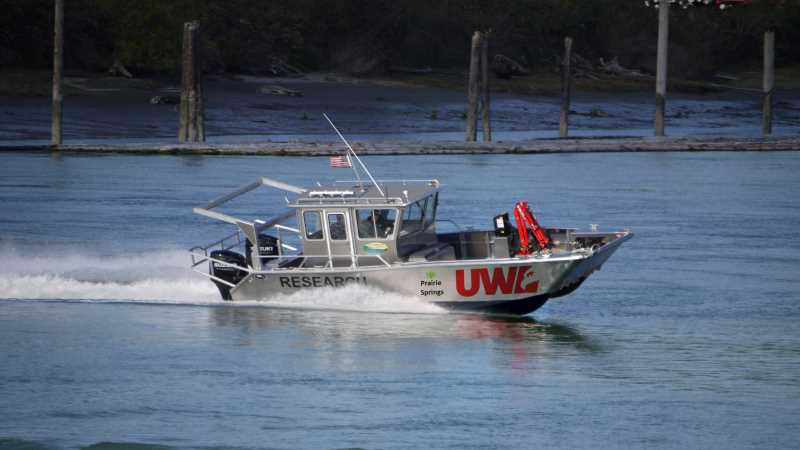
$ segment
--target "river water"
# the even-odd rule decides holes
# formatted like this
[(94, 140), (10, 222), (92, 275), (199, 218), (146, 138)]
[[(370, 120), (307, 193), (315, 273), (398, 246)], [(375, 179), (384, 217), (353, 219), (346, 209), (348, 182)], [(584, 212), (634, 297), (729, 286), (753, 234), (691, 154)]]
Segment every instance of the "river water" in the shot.
[[(440, 178), (445, 184), (439, 214), (466, 226), (488, 227), (492, 216), (527, 198), (541, 222), (548, 225), (632, 229), (636, 235), (578, 290), (521, 319), (452, 314), (416, 300), (361, 287), (308, 292), (263, 303), (227, 304), (220, 301), (213, 284), (186, 269), (188, 247), (213, 240), (229, 229), (191, 213), (191, 208), (262, 175), (297, 184), (348, 177), (349, 172), (329, 169), (326, 158), (0, 154), (0, 449), (206, 449), (631, 448), (710, 449), (795, 448), (800, 440), (800, 300), (797, 270), (800, 266), (800, 152), (781, 153), (683, 153), (364, 157), (379, 178)], [(230, 212), (269, 211), (284, 200), (256, 194), (231, 206)]]

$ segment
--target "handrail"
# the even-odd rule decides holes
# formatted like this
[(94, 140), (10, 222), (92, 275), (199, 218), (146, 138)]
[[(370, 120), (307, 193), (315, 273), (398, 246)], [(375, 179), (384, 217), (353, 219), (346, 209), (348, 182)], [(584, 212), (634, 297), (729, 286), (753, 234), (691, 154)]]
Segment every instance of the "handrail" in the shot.
[(285, 230), (293, 232), (297, 234), (301, 234), (300, 230), (299, 229), (286, 226), (279, 224), (275, 224), (274, 227), (276, 228)]
[(369, 205), (392, 205), (403, 202), (400, 197), (392, 196), (377, 198), (379, 197), (351, 198), (301, 198), (296, 200), (294, 204), (307, 206), (332, 204), (339, 205), (347, 205), (351, 204), (356, 205), (364, 204)]
[[(230, 267), (249, 272), (251, 273), (255, 271), (248, 267), (243, 267), (235, 264), (206, 255), (201, 255), (196, 253), (190, 252), (193, 258), (193, 262), (192, 266), (193, 268), (207, 261), (212, 261), (228, 267)], [(200, 261), (194, 262), (194, 257), (196, 256), (202, 258)]]
[[(428, 183), (434, 183), (438, 186), (442, 185), (441, 184), (438, 179), (380, 179), (376, 181), (385, 183), (390, 182), (413, 183), (421, 182)], [(357, 182), (357, 180), (335, 180), (334, 183), (353, 183)]]
[[(241, 231), (237, 230), (237, 231), (216, 241), (201, 248), (208, 249), (214, 247), (218, 245), (220, 246), (222, 250), (227, 250), (235, 247), (241, 244)], [(224, 242), (235, 237), (237, 238), (237, 243), (229, 246), (225, 247)]]
[[(233, 233), (211, 243), (201, 246), (194, 247), (206, 250), (210, 249), (219, 245), (221, 250), (227, 250), (243, 245), (243, 237), (240, 229)], [(301, 233), (299, 229), (294, 228), (278, 224), (275, 224), (271, 227), (267, 227), (267, 229), (273, 227), (278, 229), (292, 232), (299, 235)], [(296, 252), (297, 249), (282, 242), (282, 246)], [(236, 238), (236, 242), (226, 246), (225, 242), (233, 238)]]
[[(298, 258), (316, 258), (328, 260), (322, 269), (335, 269), (331, 264), (331, 259), (352, 259), (353, 256), (357, 261), (360, 258), (375, 258), (388, 268), (391, 268), (391, 264), (386, 261), (381, 255), (374, 254), (358, 255), (360, 254), (353, 255), (347, 254), (321, 255), (291, 254), (293, 255), (270, 256), (270, 258), (277, 261)], [(194, 271), (198, 271), (195, 267), (207, 261), (211, 261), (219, 263), (222, 265), (245, 271), (249, 273), (260, 273), (250, 268), (241, 266), (209, 256), (204, 253), (198, 253), (190, 251), (193, 262), (192, 267)], [(290, 271), (300, 267), (274, 267), (269, 271)], [(201, 258), (199, 261), (195, 261), (195, 257)]]

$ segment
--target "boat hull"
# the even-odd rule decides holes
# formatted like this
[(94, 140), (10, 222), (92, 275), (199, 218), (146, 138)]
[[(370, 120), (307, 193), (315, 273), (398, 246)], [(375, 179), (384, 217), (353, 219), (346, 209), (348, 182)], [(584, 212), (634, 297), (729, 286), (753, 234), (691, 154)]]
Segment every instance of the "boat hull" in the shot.
[(396, 293), (430, 302), (448, 309), (511, 314), (527, 314), (541, 307), (548, 299), (565, 295), (577, 288), (590, 274), (598, 269), (625, 239), (620, 238), (598, 249), (582, 254), (572, 254), (477, 260), (433, 261), (394, 264), (390, 267), (384, 266), (328, 268), (280, 269), (251, 273), (230, 291), (233, 300), (266, 300), (278, 294), (288, 295), (320, 289), (341, 287), (354, 284)]
[(454, 311), (483, 313), (490, 314), (524, 315), (533, 312), (543, 306), (551, 297), (547, 295), (539, 295), (517, 300), (496, 301), (452, 302), (438, 302), (437, 305)]

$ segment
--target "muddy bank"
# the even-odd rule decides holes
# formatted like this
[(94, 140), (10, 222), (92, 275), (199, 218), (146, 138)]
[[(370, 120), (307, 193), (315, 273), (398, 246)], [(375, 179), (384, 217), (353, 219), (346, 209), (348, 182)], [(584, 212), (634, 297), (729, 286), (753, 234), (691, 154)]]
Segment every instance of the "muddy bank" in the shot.
[[(398, 82), (338, 79), (313, 74), (300, 79), (271, 79), (247, 77), (206, 79), (206, 126), (209, 143), (215, 145), (334, 142), (335, 136), (320, 116), (326, 111), (352, 141), (370, 144), (385, 142), (408, 143), (439, 143), (463, 141), (465, 93), (460, 90), (427, 87)], [(70, 90), (64, 104), (64, 140), (68, 145), (113, 145), (142, 144), (158, 146), (176, 143), (178, 115), (176, 104), (151, 104), (154, 96), (168, 97), (177, 94), (177, 86), (166, 83), (140, 83), (134, 86), (121, 86), (113, 80), (73, 78), (67, 80)], [(760, 136), (760, 96), (754, 93), (731, 91), (702, 95), (679, 94), (669, 97), (667, 133), (674, 138), (721, 136), (752, 138)], [(646, 137), (652, 135), (653, 101), (651, 91), (599, 93), (577, 92), (572, 103), (571, 134), (577, 137)], [(556, 96), (495, 93), (491, 102), (495, 140), (508, 144), (557, 137), (559, 104)], [(50, 100), (45, 97), (0, 96), (0, 146), (42, 146), (48, 144), (50, 129)], [(800, 136), (800, 92), (778, 92), (774, 127), (776, 136)], [(283, 87), (300, 95), (274, 95), (270, 86)]]

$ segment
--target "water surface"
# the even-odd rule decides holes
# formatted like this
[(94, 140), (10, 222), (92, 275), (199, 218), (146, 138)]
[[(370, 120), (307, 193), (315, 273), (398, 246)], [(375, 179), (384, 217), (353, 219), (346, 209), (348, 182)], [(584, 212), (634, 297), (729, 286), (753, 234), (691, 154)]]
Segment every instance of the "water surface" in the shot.
[[(387, 157), (365, 157), (380, 178), (438, 177), (446, 184), (440, 213), (464, 226), (489, 226), (491, 217), (525, 198), (543, 224), (632, 229), (637, 234), (574, 294), (552, 301), (531, 316), (518, 319), (449, 314), (419, 301), (358, 286), (335, 292), (312, 291), (264, 303), (224, 304), (211, 283), (185, 270), (187, 247), (213, 240), (229, 229), (192, 214), (190, 208), (261, 175), (301, 184), (350, 176), (346, 170), (331, 171), (325, 158), (127, 156), (61, 156), (0, 153), (0, 449), (91, 449), (432, 448), (794, 448), (800, 437), (800, 309), (798, 305), (800, 153), (705, 153)], [(233, 205), (229, 212), (270, 211), (282, 198), (255, 195)]]

